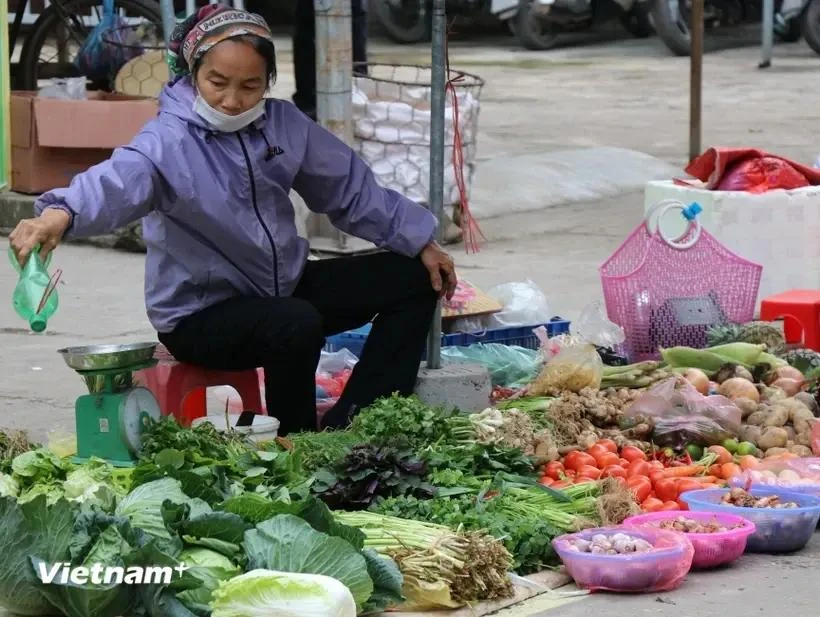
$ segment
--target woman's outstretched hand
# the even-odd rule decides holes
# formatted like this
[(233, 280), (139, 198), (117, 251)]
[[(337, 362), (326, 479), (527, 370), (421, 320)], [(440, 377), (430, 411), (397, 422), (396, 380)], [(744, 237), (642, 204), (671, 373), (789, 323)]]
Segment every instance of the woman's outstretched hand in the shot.
[(456, 289), (457, 282), (457, 278), (453, 259), (435, 242), (431, 242), (425, 246), (420, 255), (421, 260), (429, 272), (433, 288), (438, 292), (440, 297), (445, 297), (449, 300), (452, 299)]
[(31, 252), (39, 245), (41, 248), (40, 253), (43, 258), (57, 247), (70, 223), (71, 219), (69, 214), (62, 210), (54, 208), (47, 208), (39, 217), (21, 220), (9, 236), (10, 244), (20, 264), (25, 264)]

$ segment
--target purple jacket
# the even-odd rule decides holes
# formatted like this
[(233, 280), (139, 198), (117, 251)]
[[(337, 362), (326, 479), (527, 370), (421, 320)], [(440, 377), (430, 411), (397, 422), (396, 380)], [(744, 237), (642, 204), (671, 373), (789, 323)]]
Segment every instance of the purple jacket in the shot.
[(288, 296), (295, 290), (307, 259), (309, 243), (297, 235), (294, 209), (288, 194), (292, 188), (313, 212), (326, 214), (335, 226), (345, 232), (401, 254), (414, 257), (434, 237), (436, 218), (426, 209), (395, 192), (379, 186), (367, 165), (344, 143), (305, 116), (288, 101), (268, 99), (265, 115), (253, 125), (237, 133), (216, 133), (192, 110), (195, 94), (188, 78), (166, 85), (160, 96), (158, 117), (147, 124), (128, 146), (116, 149), (110, 159), (74, 177), (69, 187), (44, 193), (35, 204), (37, 214), (47, 207), (59, 207), (73, 215), (66, 237), (81, 237), (109, 233), (143, 217), (143, 237), (147, 247), (145, 291), (148, 318), (159, 333), (171, 332), (181, 319), (213, 304), (237, 296)]

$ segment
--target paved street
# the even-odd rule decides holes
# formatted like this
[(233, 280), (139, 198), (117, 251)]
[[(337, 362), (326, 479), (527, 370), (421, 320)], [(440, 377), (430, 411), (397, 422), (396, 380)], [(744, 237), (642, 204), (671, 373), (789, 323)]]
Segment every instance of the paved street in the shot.
[[(477, 170), (502, 158), (557, 151), (617, 147), (647, 153), (679, 170), (688, 152), (689, 60), (672, 57), (657, 39), (605, 41), (543, 53), (521, 51), (509, 39), (493, 39), (480, 44), (455, 44), (451, 50), (452, 66), (481, 75), (487, 82), (482, 98)], [(85, 390), (81, 379), (65, 366), (55, 350), (68, 345), (154, 340), (143, 306), (143, 256), (78, 245), (64, 245), (56, 253), (55, 266), (63, 268), (59, 310), (45, 335), (30, 335), (12, 309), (10, 299), (16, 279), (11, 267), (0, 267), (0, 361), (0, 408), (5, 415), (0, 425), (28, 429), (37, 439), (73, 430), (73, 400)], [(497, 185), (497, 197), (482, 191), (482, 199), (504, 199), (511, 191), (524, 192), (551, 207), (502, 219), (487, 219), (481, 224), (490, 240), (477, 255), (465, 255), (462, 247), (452, 247), (461, 275), (485, 288), (501, 282), (531, 278), (547, 293), (553, 312), (574, 319), (583, 306), (601, 295), (597, 267), (640, 221), (644, 199), (638, 188), (605, 199), (576, 197), (560, 205), (536, 179), (526, 186)], [(704, 61), (703, 148), (713, 145), (755, 146), (811, 164), (820, 152), (818, 106), (820, 58), (803, 43), (776, 46), (773, 68), (758, 71), (759, 47), (730, 48), (707, 55)], [(810, 550), (789, 557), (745, 556), (742, 565), (720, 572), (692, 575), (677, 593), (617, 598), (601, 594), (543, 614), (536, 603), (504, 614), (580, 617), (593, 611), (603, 616), (651, 614), (656, 617), (747, 617), (752, 614), (810, 615), (817, 612), (814, 591), (820, 558), (820, 539), (816, 535)], [(429, 47), (399, 48), (376, 42), (373, 61), (428, 63)], [(292, 91), (289, 45), (283, 38), (279, 53), (280, 75), (275, 94), (287, 99)], [(598, 169), (584, 170), (593, 179)]]

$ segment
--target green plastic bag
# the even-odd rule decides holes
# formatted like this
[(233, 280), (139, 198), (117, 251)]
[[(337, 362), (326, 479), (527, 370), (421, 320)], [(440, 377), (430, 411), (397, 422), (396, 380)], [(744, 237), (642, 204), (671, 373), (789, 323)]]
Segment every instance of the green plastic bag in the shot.
[(456, 346), (442, 347), (441, 353), (442, 360), (450, 362), (462, 362), (479, 363), (486, 366), (491, 376), (492, 386), (515, 387), (522, 387), (529, 383), (537, 374), (540, 367), (540, 363), (538, 351), (516, 346), (510, 346), (497, 343), (480, 343), (464, 347)]

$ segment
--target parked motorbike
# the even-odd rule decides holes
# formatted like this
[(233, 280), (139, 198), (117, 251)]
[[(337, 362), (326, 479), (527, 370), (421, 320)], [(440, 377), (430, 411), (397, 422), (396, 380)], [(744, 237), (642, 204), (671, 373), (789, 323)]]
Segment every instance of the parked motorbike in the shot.
[[(691, 48), (690, 26), (691, 14), (691, 0), (652, 0), (650, 12), (655, 29), (659, 37), (673, 53), (679, 56), (689, 56)], [(704, 0), (704, 31), (720, 27), (732, 26), (747, 23), (759, 23), (762, 19), (762, 0)], [(788, 5), (797, 3), (815, 4), (817, 0), (775, 0), (775, 34), (781, 41), (794, 42), (800, 39), (804, 25), (803, 16), (807, 11), (790, 9)], [(816, 11), (818, 24), (815, 28), (820, 28), (820, 6)], [(816, 41), (820, 48), (820, 36)]]
[(811, 49), (820, 55), (820, 0), (807, 0), (802, 3), (801, 11), (797, 17), (800, 23), (802, 35)]
[[(432, 0), (369, 0), (369, 8), (390, 39), (398, 44), (412, 44), (431, 39), (432, 25)], [(456, 16), (467, 17), (477, 17), (483, 15), (489, 15), (491, 0), (446, 0), (446, 11), (449, 18)]]
[(628, 32), (638, 38), (644, 38), (652, 35), (654, 31), (649, 15), (649, 0), (492, 0), (491, 12), (500, 19), (509, 23), (513, 32), (524, 47), (534, 50), (547, 50), (555, 45), (559, 34), (588, 30), (593, 26), (612, 19), (619, 19)]

